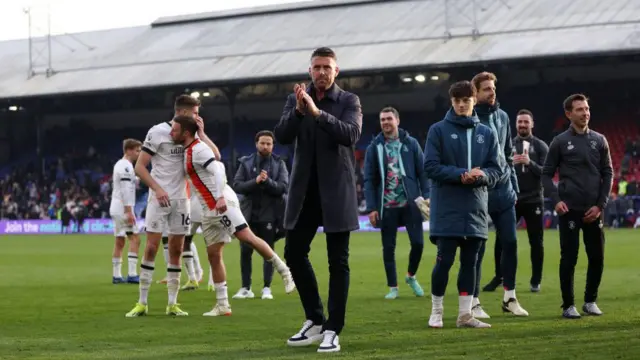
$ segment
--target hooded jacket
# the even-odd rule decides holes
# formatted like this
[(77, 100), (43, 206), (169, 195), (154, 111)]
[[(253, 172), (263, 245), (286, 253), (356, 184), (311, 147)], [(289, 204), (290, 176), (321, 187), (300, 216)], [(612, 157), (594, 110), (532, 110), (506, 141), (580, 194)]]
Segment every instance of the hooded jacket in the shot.
[[(488, 127), (481, 124), (475, 112), (471, 117), (455, 115), (454, 109), (450, 109), (443, 120), (431, 126), (429, 130), (424, 152), (425, 156), (424, 169), (432, 183), (430, 201), (430, 237), (474, 237), (488, 239), (488, 191), (504, 176), (503, 169), (500, 165), (498, 143), (493, 131)], [(484, 177), (477, 179), (473, 184), (463, 184), (461, 178), (463, 174), (478, 166), (485, 173)]]
[(514, 146), (513, 148), (509, 117), (500, 107), (498, 101), (494, 105), (484, 104), (476, 104), (475, 109), (478, 117), (481, 123), (491, 128), (496, 133), (499, 149), (499, 163), (502, 171), (502, 175), (495, 187), (490, 190), (489, 199), (489, 212), (501, 212), (515, 205), (519, 191), (518, 183), (513, 163)]
[[(408, 202), (413, 214), (412, 218), (422, 223), (422, 216), (414, 200), (421, 195), (426, 200), (429, 195), (429, 184), (423, 166), (424, 155), (418, 141), (403, 129), (399, 129), (398, 137), (402, 145), (399, 162), (403, 186)], [(388, 163), (384, 147), (385, 141), (384, 133), (380, 133), (373, 140), (366, 150), (364, 168), (364, 190), (368, 212), (378, 211), (380, 220), (384, 215), (382, 201)]]

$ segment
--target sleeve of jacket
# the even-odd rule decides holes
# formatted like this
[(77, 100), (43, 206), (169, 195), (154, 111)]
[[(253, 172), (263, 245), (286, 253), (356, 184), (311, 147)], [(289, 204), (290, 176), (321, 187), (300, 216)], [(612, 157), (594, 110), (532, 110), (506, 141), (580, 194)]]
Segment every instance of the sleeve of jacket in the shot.
[(443, 183), (458, 184), (462, 184), (461, 177), (466, 171), (466, 169), (448, 165), (443, 165), (441, 156), (443, 149), (442, 139), (439, 128), (436, 126), (431, 126), (428, 133), (424, 153), (424, 171), (431, 180), (437, 181)]
[(247, 179), (247, 176), (244, 165), (241, 163), (237, 170), (237, 171), (234, 177), (233, 188), (236, 192), (243, 195), (248, 195), (259, 185), (256, 183), (256, 179)]
[(486, 186), (492, 189), (499, 181), (503, 175), (503, 171), (499, 161), (499, 144), (498, 140), (495, 136), (493, 131), (489, 131), (487, 136), (489, 140), (489, 149), (485, 160), (481, 168), (481, 169), (485, 174), (485, 176), (478, 179), (474, 184), (477, 186)]
[(370, 144), (367, 149), (365, 154), (364, 169), (364, 177), (363, 182), (367, 213), (374, 211), (379, 211), (378, 206), (378, 195), (376, 190), (377, 186), (380, 182), (379, 176), (380, 176), (377, 164), (375, 144)]
[(294, 94), (290, 94), (288, 97), (278, 124), (275, 126), (274, 131), (275, 136), (278, 142), (283, 145), (287, 145), (291, 144), (296, 140), (300, 125), (301, 122), (304, 117), (296, 112), (296, 99)]
[(513, 189), (517, 194), (520, 192), (518, 183), (517, 176), (513, 162), (513, 158), (515, 151), (512, 140), (510, 120), (508, 115), (505, 112), (504, 115), (506, 122), (505, 126), (506, 130), (506, 135), (504, 151), (505, 158), (508, 166), (510, 170), (510, 181)]
[(613, 170), (612, 165), (609, 145), (607, 139), (602, 135), (602, 140), (603, 144), (601, 148), (600, 159), (600, 168), (601, 182), (598, 201), (596, 205), (602, 210), (607, 205), (612, 187), (613, 179)]
[(553, 178), (560, 163), (560, 151), (559, 146), (560, 141), (558, 137), (555, 137), (550, 144), (548, 153), (545, 159), (542, 171), (542, 179), (544, 191), (552, 200), (552, 206), (555, 206), (560, 200), (557, 188), (553, 182)]
[(287, 170), (286, 165), (283, 160), (278, 160), (279, 164), (279, 170), (276, 179), (269, 178), (264, 182), (262, 184), (265, 189), (272, 195), (277, 196), (281, 196), (287, 192), (289, 175)]
[(360, 138), (362, 127), (362, 110), (359, 98), (357, 95), (350, 93), (344, 93), (345, 108), (340, 119), (331, 114), (321, 110), (320, 114), (316, 119), (320, 127), (332, 136), (340, 145), (347, 146), (352, 146), (356, 144)]
[[(538, 139), (536, 142), (537, 146), (536, 150), (543, 162), (547, 155), (549, 150), (549, 148), (544, 141)], [(531, 159), (528, 167), (533, 174), (537, 176), (541, 176), (542, 172), (542, 168), (543, 164), (540, 164), (532, 160)]]
[(423, 151), (418, 142), (417, 139), (413, 138), (414, 157), (416, 175), (420, 185), (421, 196), (425, 199), (429, 198), (430, 193), (429, 186), (429, 180), (423, 166), (424, 162), (424, 155)]

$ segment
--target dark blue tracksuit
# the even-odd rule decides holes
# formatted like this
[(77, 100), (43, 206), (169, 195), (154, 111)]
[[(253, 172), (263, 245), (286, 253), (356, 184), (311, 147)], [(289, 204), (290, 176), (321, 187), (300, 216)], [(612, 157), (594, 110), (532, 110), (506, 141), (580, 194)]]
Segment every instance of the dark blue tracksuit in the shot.
[[(479, 119), (475, 114), (471, 117), (458, 116), (451, 108), (443, 120), (430, 127), (426, 143), (424, 169), (432, 183), (430, 197), (430, 238), (438, 247), (438, 254), (432, 276), (432, 295), (443, 296), (448, 282), (448, 273), (455, 259), (457, 247), (461, 247), (460, 262), (460, 270), (458, 278), (458, 289), (461, 295), (470, 295), (474, 293), (477, 254), (481, 244), (488, 238), (488, 192), (501, 177), (503, 170), (498, 161), (499, 153), (497, 141), (491, 129), (479, 123)], [(472, 184), (463, 184), (460, 177), (477, 166), (487, 175)]]
[[(515, 290), (517, 263), (517, 246), (516, 223), (515, 204), (519, 190), (516, 174), (513, 164), (513, 150), (510, 123), (508, 115), (499, 108), (497, 101), (495, 105), (481, 104), (476, 105), (475, 109), (482, 124), (491, 128), (498, 137), (499, 153), (499, 161), (502, 171), (502, 175), (495, 187), (489, 192), (489, 212), (496, 231), (496, 236), (502, 245), (502, 254), (501, 259), (503, 279), (503, 284), (506, 290)], [(475, 298), (479, 294), (481, 275), (481, 269), (486, 243), (482, 243), (477, 262)]]
[(383, 195), (388, 165), (388, 159), (385, 152), (385, 137), (381, 132), (368, 147), (366, 151), (364, 167), (364, 191), (368, 212), (378, 211), (383, 248), (383, 257), (388, 287), (397, 287), (397, 280), (395, 256), (397, 229), (402, 226), (406, 227), (411, 246), (409, 257), (408, 274), (413, 275), (417, 272), (422, 256), (424, 243), (423, 220), (421, 213), (413, 200), (418, 197), (428, 198), (429, 194), (428, 180), (423, 168), (423, 153), (417, 140), (409, 135), (405, 130), (399, 128), (399, 140), (401, 144), (401, 155), (399, 159), (399, 165), (402, 177), (401, 181), (407, 200), (407, 205), (399, 208), (384, 208), (383, 203)]

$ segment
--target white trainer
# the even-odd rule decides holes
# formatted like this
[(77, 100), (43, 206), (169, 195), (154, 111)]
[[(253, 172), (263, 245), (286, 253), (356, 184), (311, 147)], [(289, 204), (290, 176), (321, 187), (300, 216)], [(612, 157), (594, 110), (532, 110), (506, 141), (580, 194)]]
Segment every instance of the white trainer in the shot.
[(216, 304), (212, 310), (203, 314), (203, 316), (213, 317), (218, 316), (231, 316), (232, 314), (232, 310), (231, 312), (230, 306), (225, 306), (220, 304)]
[(481, 305), (482, 304), (478, 304), (472, 307), (472, 314), (474, 318), (479, 319), (489, 319), (490, 317), (484, 310)]
[(507, 313), (511, 313), (516, 316), (521, 317), (525, 317), (529, 316), (529, 314), (526, 310), (521, 307), (517, 299), (513, 298), (511, 298), (506, 302), (503, 301), (502, 306), (502, 308), (503, 312)]
[(319, 346), (317, 352), (321, 353), (334, 352), (339, 352), (341, 348), (339, 342), (339, 337), (335, 331), (325, 330), (323, 333), (323, 340)]
[(599, 308), (595, 302), (590, 302), (592, 303), (585, 303), (582, 308), (583, 311), (585, 315), (599, 316), (603, 315), (603, 313)]
[(303, 325), (300, 331), (288, 339), (287, 345), (294, 347), (311, 345), (322, 341), (324, 337), (321, 325), (316, 325), (310, 320), (306, 320)]
[(261, 299), (265, 299), (269, 300), (273, 299), (273, 296), (270, 288), (266, 287), (262, 289), (262, 294)]
[(432, 309), (432, 312), (429, 319), (428, 323), (429, 327), (434, 328), (443, 328), (443, 309)]
[(251, 299), (255, 297), (255, 295), (250, 289), (244, 288), (240, 288), (240, 290), (231, 298), (236, 299)]
[(458, 328), (491, 328), (491, 325), (483, 322), (477, 319), (475, 319), (471, 313), (465, 313), (467, 314), (463, 314), (459, 315), (456, 324)]

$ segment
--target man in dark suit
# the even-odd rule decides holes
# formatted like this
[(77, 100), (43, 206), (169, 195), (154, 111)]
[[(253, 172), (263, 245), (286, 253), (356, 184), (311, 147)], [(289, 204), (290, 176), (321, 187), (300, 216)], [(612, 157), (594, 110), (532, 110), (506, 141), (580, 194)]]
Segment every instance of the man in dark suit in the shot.
[[(293, 94), (289, 95), (280, 120), (275, 129), (276, 139), (282, 144), (296, 144), (284, 221), (286, 232), (285, 258), (293, 275), (305, 313), (306, 320), (301, 330), (288, 340), (289, 346), (305, 346), (322, 341), (317, 352), (333, 352), (340, 351), (338, 336), (344, 325), (349, 282), (349, 268), (348, 261), (350, 232), (359, 229), (355, 169), (355, 145), (361, 136), (362, 112), (359, 97), (341, 89), (334, 83), (340, 69), (336, 66), (336, 54), (330, 48), (318, 48), (312, 53), (309, 71), (312, 81), (308, 88), (304, 83), (295, 85)], [(308, 258), (311, 243), (319, 226), (323, 226), (326, 236), (330, 278), (329, 285), (329, 316), (326, 320), (313, 269)]]
[[(240, 164), (234, 178), (233, 187), (236, 192), (243, 195), (240, 201), (243, 214), (251, 229), (273, 249), (275, 244), (277, 230), (284, 211), (283, 203), (288, 187), (289, 175), (285, 163), (276, 155), (272, 154), (273, 149), (274, 135), (271, 131), (264, 130), (256, 133), (255, 140), (257, 152), (240, 159)], [(237, 299), (247, 299), (255, 296), (251, 289), (252, 257), (253, 249), (249, 244), (241, 243), (241, 265), (242, 287), (232, 298)], [(262, 299), (273, 299), (270, 287), (273, 274), (273, 264), (265, 259), (263, 266), (263, 275), (264, 285), (261, 296)]]

